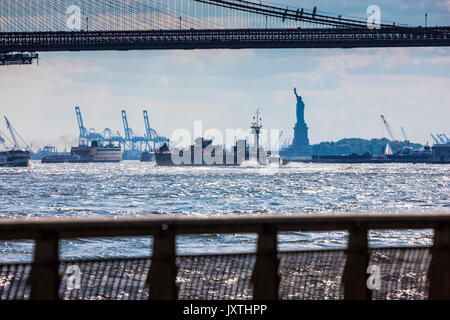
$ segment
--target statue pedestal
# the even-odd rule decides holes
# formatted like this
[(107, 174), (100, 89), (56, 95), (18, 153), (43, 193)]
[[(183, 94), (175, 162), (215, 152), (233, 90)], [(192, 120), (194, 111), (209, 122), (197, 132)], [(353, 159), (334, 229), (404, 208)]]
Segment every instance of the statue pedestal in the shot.
[(308, 132), (309, 128), (307, 127), (306, 123), (300, 124), (302, 125), (297, 124), (294, 128), (294, 135), (293, 146), (309, 146)]

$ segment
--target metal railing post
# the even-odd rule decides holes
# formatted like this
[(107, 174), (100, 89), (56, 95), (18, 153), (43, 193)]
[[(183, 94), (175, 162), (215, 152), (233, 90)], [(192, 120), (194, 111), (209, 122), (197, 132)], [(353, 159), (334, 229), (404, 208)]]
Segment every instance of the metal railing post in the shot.
[(349, 300), (367, 300), (371, 299), (371, 293), (366, 284), (367, 278), (367, 271), (369, 260), (367, 232), (367, 228), (359, 225), (355, 225), (351, 227), (349, 236), (347, 252), (347, 258), (342, 279), (344, 288), (344, 299)]
[(279, 278), (278, 271), (279, 261), (277, 257), (277, 232), (275, 226), (264, 226), (262, 231), (258, 235), (258, 245), (255, 264), (253, 270), (251, 282), (253, 283), (253, 296), (254, 300), (278, 300)]
[(60, 281), (58, 271), (59, 273), (59, 241), (58, 234), (53, 231), (43, 231), (36, 240), (34, 255), (34, 260), (29, 280), (31, 286), (30, 299), (33, 300), (58, 300), (59, 298), (58, 294)]
[(153, 238), (153, 252), (151, 260), (151, 265), (148, 278), (149, 290), (149, 300), (176, 300), (178, 296), (178, 289), (176, 285), (177, 268), (176, 265), (176, 257), (175, 234), (171, 228), (163, 224), (161, 231)]
[(428, 272), (429, 282), (429, 299), (434, 300), (450, 300), (450, 224), (447, 223), (439, 226), (434, 229), (434, 238), (433, 245), (431, 249), (432, 257)]

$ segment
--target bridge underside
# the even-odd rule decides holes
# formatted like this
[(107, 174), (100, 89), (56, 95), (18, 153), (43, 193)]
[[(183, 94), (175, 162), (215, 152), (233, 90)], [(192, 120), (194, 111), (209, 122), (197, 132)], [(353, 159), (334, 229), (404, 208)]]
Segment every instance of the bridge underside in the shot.
[(450, 27), (439, 27), (437, 28), (383, 28), (378, 30), (360, 29), (351, 28), (347, 29), (334, 28), (326, 29), (245, 29), (215, 30), (168, 30), (146, 31), (112, 31), (70, 32), (36, 32), (0, 33), (0, 52), (88, 51), (93, 50), (146, 50), (169, 49), (234, 49), (271, 48), (350, 48), (450, 46)]

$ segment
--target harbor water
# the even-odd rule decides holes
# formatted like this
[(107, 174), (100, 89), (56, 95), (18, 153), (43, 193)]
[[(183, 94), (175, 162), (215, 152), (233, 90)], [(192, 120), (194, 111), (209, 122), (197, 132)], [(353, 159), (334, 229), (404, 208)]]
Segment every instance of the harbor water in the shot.
[[(0, 168), (0, 219), (38, 218), (136, 217), (162, 215), (193, 216), (282, 214), (289, 215), (304, 215), (322, 213), (368, 213), (431, 212), (448, 210), (450, 203), (450, 171), (446, 165), (408, 164), (292, 164), (279, 168), (263, 168), (251, 165), (235, 168), (220, 168), (158, 167), (153, 163), (142, 163), (135, 161), (106, 164), (85, 163), (79, 164), (42, 164), (34, 160), (29, 168)], [(148, 256), (150, 252), (151, 237), (138, 238), (104, 239), (76, 239), (61, 242), (61, 254), (63, 259)], [(234, 235), (213, 235), (185, 236), (177, 238), (177, 250), (179, 254), (222, 253), (253, 252), (256, 246), (256, 234), (238, 234)], [(343, 232), (328, 232), (314, 233), (291, 232), (279, 234), (280, 250), (324, 249), (345, 247), (347, 235)], [(370, 246), (430, 245), (432, 237), (432, 230), (414, 230), (408, 231), (370, 231)], [(0, 242), (0, 262), (12, 262), (31, 261), (34, 243), (30, 241)]]

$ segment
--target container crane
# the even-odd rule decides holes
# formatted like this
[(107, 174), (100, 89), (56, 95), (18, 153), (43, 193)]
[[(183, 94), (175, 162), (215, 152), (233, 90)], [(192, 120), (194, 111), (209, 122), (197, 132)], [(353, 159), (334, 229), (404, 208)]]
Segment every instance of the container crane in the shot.
[(442, 138), (442, 134), (436, 134), (436, 135), (440, 141), (444, 144), (446, 144), (446, 141)]
[(137, 136), (129, 126), (127, 115), (125, 110), (122, 110), (122, 117), (125, 135), (124, 140), (123, 138), (124, 143), (125, 157), (131, 159), (139, 158), (141, 152), (149, 152), (155, 149), (156, 145), (162, 140), (166, 139), (158, 136), (155, 130), (151, 128), (149, 120), (148, 111), (143, 111), (145, 128), (145, 136)]
[(158, 145), (158, 147), (163, 143), (168, 142), (168, 139), (165, 137), (159, 136), (155, 129), (151, 128), (149, 120), (148, 111), (144, 109), (143, 113), (146, 132), (146, 138), (148, 142), (148, 149), (147, 151), (152, 149), (150, 146), (150, 143), (153, 143), (153, 151), (155, 151)]
[(104, 141), (108, 143), (108, 144), (112, 144), (115, 142), (122, 144), (124, 139), (122, 137), (118, 131), (115, 133), (110, 129), (109, 128), (105, 128), (101, 135)]
[(430, 134), (433, 139), (435, 143), (436, 144), (440, 144), (440, 143), (437, 139), (433, 134)]
[(75, 108), (77, 119), (79, 129), (80, 133), (79, 138), (79, 144), (80, 146), (84, 146), (88, 144), (88, 137), (89, 135), (87, 130), (85, 126), (84, 125), (81, 113), (79, 106), (76, 106)]
[(84, 124), (81, 112), (79, 107), (77, 105), (75, 108), (77, 119), (79, 129), (80, 133), (79, 140), (79, 145), (82, 146), (89, 146), (92, 141), (96, 141), (102, 144), (106, 141), (108, 141), (104, 134), (98, 133), (92, 128), (88, 130), (84, 125)]
[(152, 138), (152, 136), (150, 124), (149, 120), (148, 111), (144, 109), (143, 114), (145, 127), (147, 143), (146, 141), (146, 150), (148, 151), (151, 149), (150, 142), (153, 142), (153, 150), (155, 150), (155, 142)]
[(450, 140), (444, 132), (442, 135), (443, 136), (444, 136), (446, 140), (446, 143), (450, 143)]
[(389, 134), (391, 139), (393, 142), (397, 150), (397, 152), (399, 152), (401, 151), (396, 139), (392, 131), (390, 126), (387, 121), (383, 115), (380, 115), (383, 122)]
[(122, 110), (122, 118), (124, 129), (124, 149), (129, 150), (134, 150), (133, 136), (133, 132), (131, 128), (129, 127), (128, 122), (127, 115), (125, 110)]

